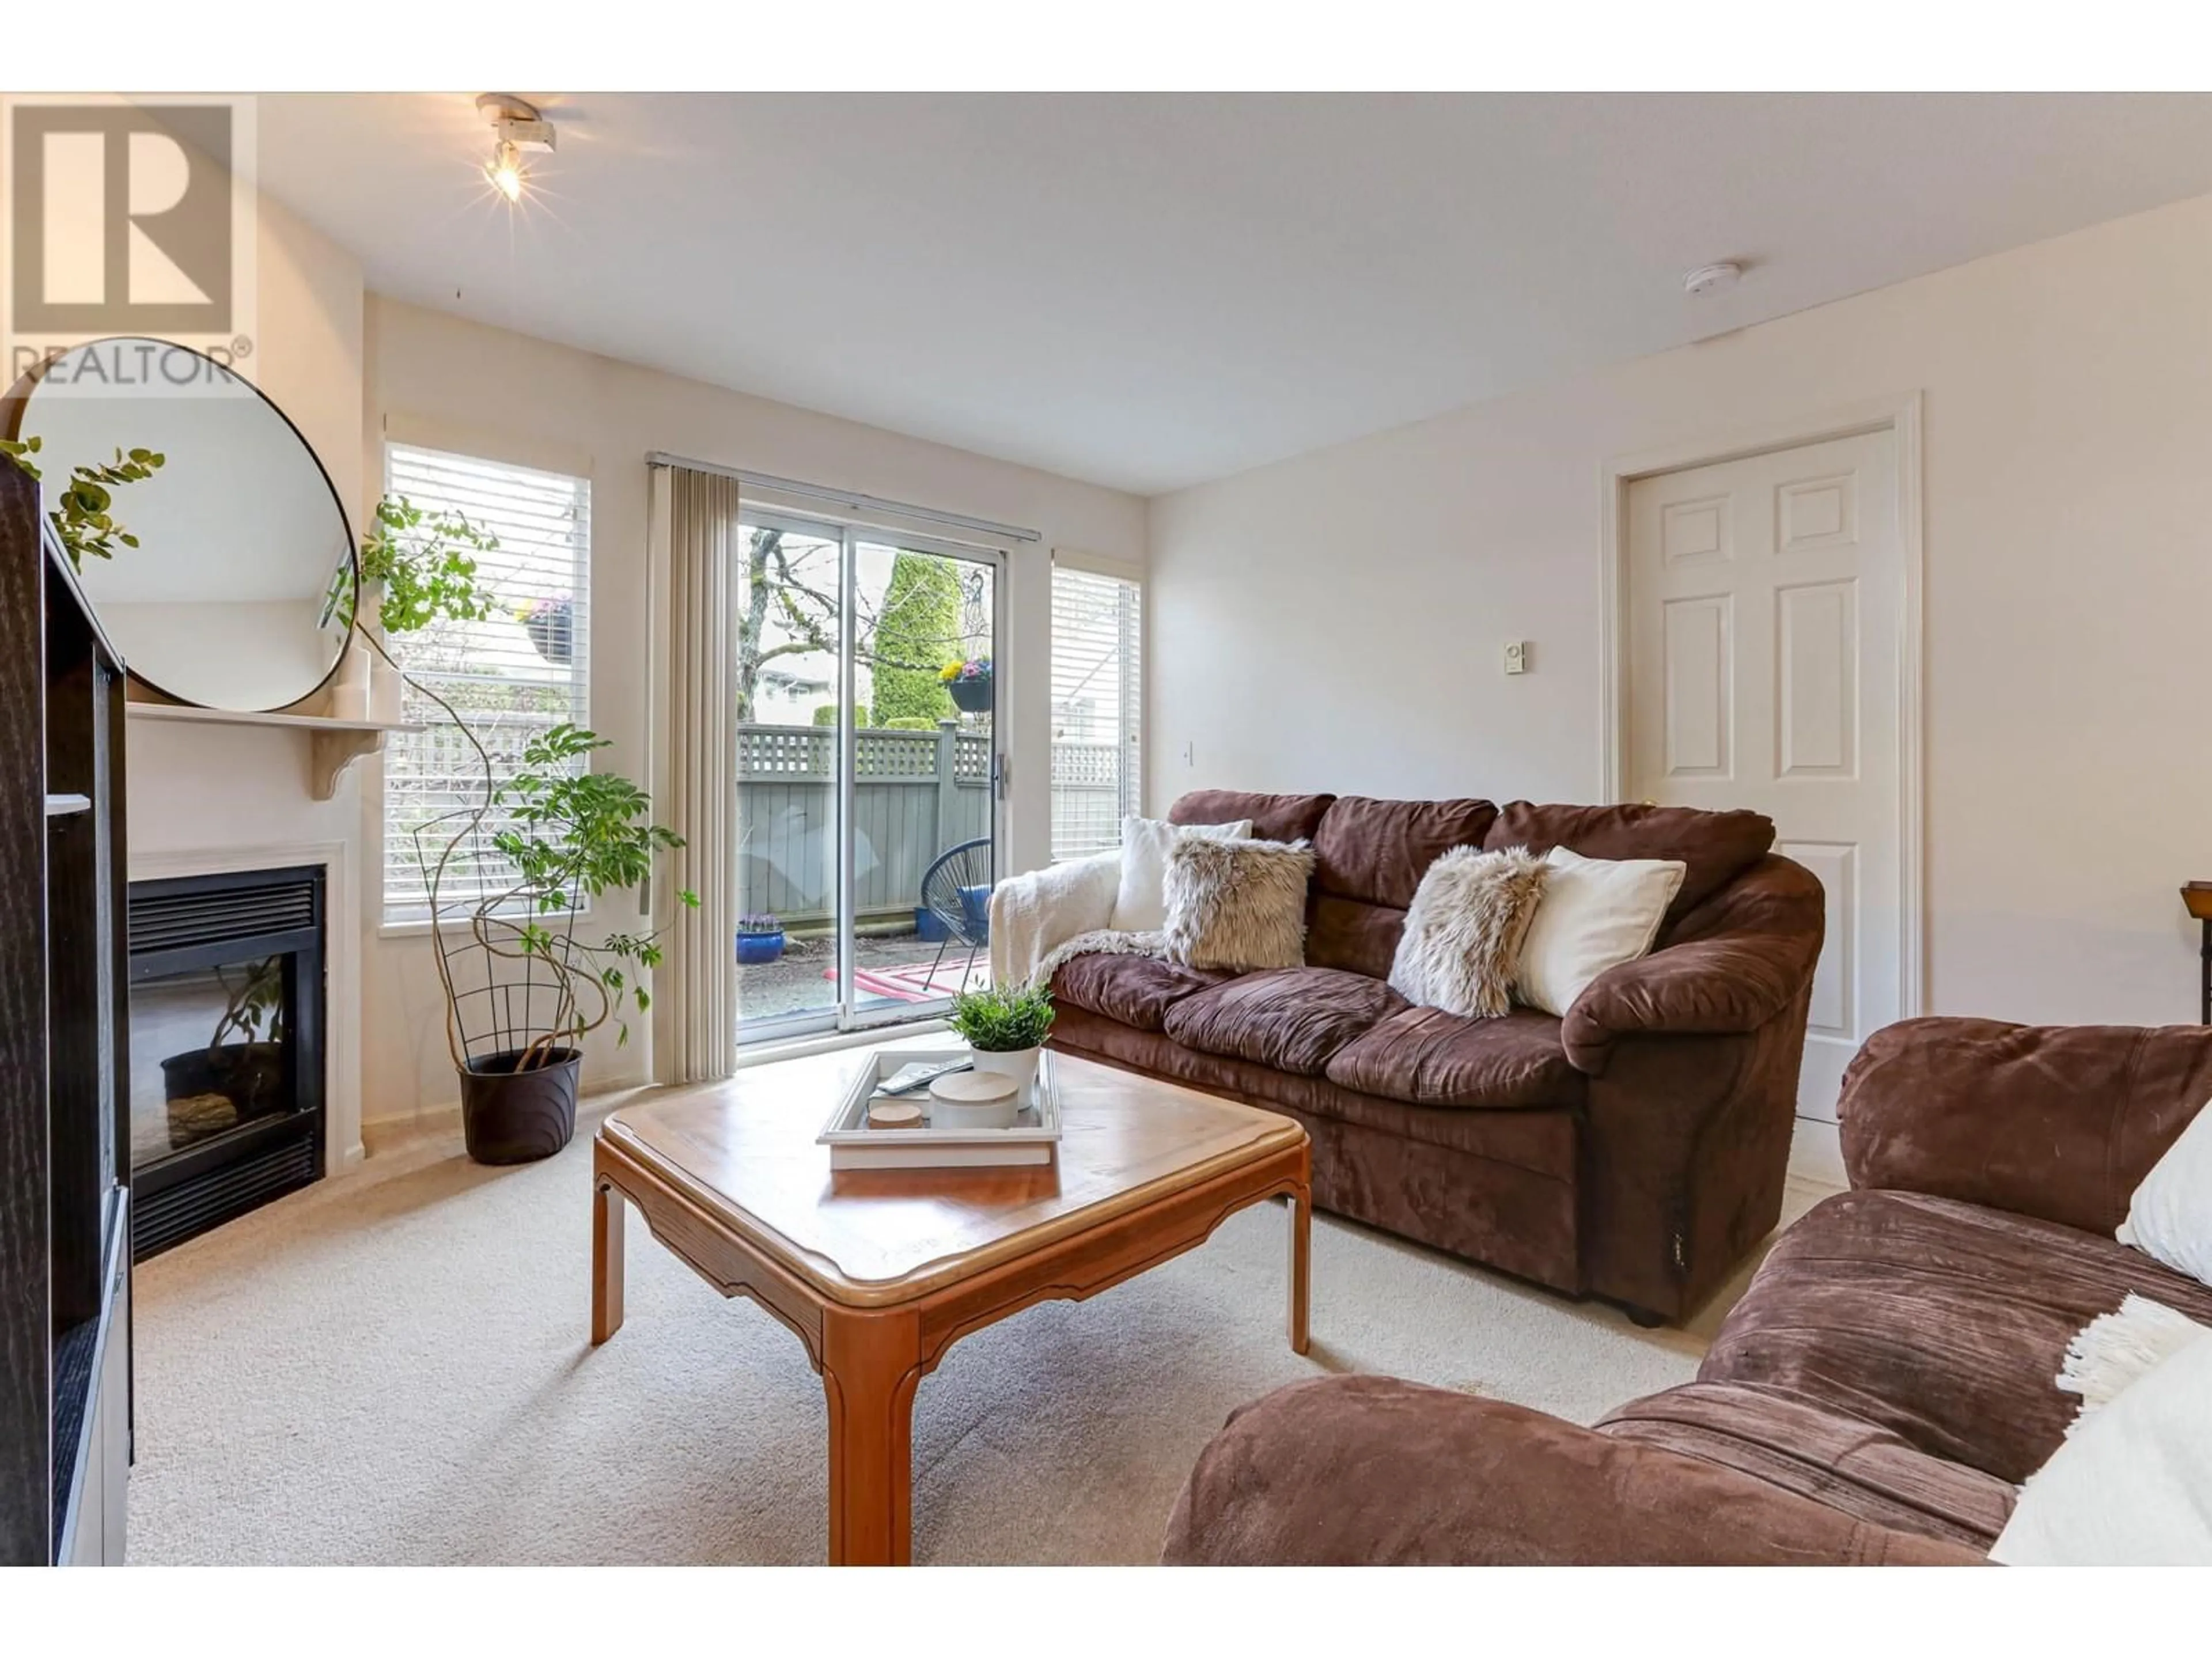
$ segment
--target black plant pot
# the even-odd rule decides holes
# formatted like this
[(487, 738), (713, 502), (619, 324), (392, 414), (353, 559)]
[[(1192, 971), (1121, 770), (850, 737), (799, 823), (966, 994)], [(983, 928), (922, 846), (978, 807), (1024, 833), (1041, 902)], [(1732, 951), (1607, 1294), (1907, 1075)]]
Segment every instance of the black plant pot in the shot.
[(572, 1048), (550, 1050), (544, 1064), (520, 1073), (515, 1068), (524, 1051), (504, 1051), (474, 1059), (460, 1075), (465, 1142), (470, 1158), (485, 1164), (508, 1164), (539, 1160), (561, 1152), (574, 1134), (581, 1052)]
[(977, 714), (988, 712), (992, 706), (993, 687), (992, 677), (986, 675), (971, 679), (947, 682), (946, 687), (957, 708), (966, 713)]

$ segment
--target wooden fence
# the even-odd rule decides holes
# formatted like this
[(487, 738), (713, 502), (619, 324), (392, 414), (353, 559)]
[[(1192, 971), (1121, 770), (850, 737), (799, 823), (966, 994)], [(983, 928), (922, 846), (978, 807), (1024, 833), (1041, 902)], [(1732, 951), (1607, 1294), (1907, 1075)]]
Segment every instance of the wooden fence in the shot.
[[(947, 723), (933, 732), (864, 729), (856, 734), (855, 803), (857, 909), (861, 922), (910, 918), (919, 902), (921, 879), (936, 857), (955, 846), (990, 834), (992, 740), (986, 735), (961, 733)], [(744, 912), (773, 912), (788, 926), (817, 927), (834, 921), (837, 863), (835, 775), (836, 734), (833, 728), (744, 724), (738, 726), (739, 906)]]

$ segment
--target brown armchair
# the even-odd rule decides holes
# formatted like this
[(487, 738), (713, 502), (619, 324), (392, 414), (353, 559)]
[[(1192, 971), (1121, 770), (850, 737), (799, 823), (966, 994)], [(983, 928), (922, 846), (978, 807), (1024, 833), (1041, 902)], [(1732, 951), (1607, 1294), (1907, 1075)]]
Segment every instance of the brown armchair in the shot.
[[(2135, 1187), (2212, 1094), (2212, 1029), (2022, 1026), (1981, 1019), (1919, 1018), (1886, 1028), (1865, 1045), (1847, 1072), (1840, 1108), (1850, 1191), (1823, 1201), (1778, 1239), (1689, 1383), (1623, 1406), (1588, 1430), (1510, 1405), (1381, 1378), (1331, 1378), (1285, 1389), (1237, 1413), (1200, 1455), (1172, 1520), (1163, 1558), (1172, 1563), (1455, 1562), (1467, 1564), (1966, 1563), (1984, 1560), (2023, 1480), (2057, 1449), (2080, 1403), (2054, 1384), (2071, 1336), (2134, 1291), (2212, 1323), (2212, 1291), (2112, 1238)], [(1639, 1046), (1620, 1041), (1607, 1076)]]
[(2212, 1094), (2212, 1027), (2022, 1026), (1988, 1019), (1930, 1018), (1904, 1021), (1876, 1033), (1853, 1060), (1845, 1075), (1839, 1112), (1844, 1165), (1853, 1187), (1899, 1189), (1972, 1203), (2110, 1237), (2124, 1218), (2134, 1189)]
[(1522, 1407), (1388, 1378), (1354, 1376), (1292, 1385), (1237, 1412), (1201, 1453), (1170, 1521), (1164, 1565), (1968, 1565), (1981, 1556), (1957, 1544), (1871, 1522), (1698, 1457), (1593, 1431)]

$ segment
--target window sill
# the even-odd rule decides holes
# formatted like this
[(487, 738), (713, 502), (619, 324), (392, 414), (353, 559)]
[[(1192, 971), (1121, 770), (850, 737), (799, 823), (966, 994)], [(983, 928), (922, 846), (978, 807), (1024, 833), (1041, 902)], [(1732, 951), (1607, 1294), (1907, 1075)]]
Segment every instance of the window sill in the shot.
[[(380, 923), (377, 932), (379, 939), (399, 939), (431, 937), (435, 925), (428, 919)], [(557, 925), (574, 921), (579, 923), (588, 921), (592, 913), (588, 910), (541, 913), (536, 919), (543, 922)], [(449, 921), (447, 925), (450, 929), (465, 927), (465, 918), (458, 917)], [(515, 913), (515, 919), (521, 919), (522, 913)]]
[(891, 1046), (903, 1041), (925, 1040), (940, 1036), (949, 1030), (942, 1018), (925, 1017), (913, 1020), (887, 1020), (872, 1026), (845, 1031), (825, 1031), (786, 1037), (773, 1037), (751, 1044), (739, 1042), (734, 1069), (743, 1071), (788, 1060), (866, 1047)]

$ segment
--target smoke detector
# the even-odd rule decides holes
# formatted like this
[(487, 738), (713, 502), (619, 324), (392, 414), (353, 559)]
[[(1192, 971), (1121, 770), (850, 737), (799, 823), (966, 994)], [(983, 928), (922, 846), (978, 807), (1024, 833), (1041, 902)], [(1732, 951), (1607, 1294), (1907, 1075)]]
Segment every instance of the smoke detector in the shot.
[(1691, 295), (1701, 295), (1725, 291), (1735, 285), (1741, 276), (1743, 267), (1736, 262), (1723, 261), (1703, 265), (1686, 272), (1683, 279), (1684, 292)]

